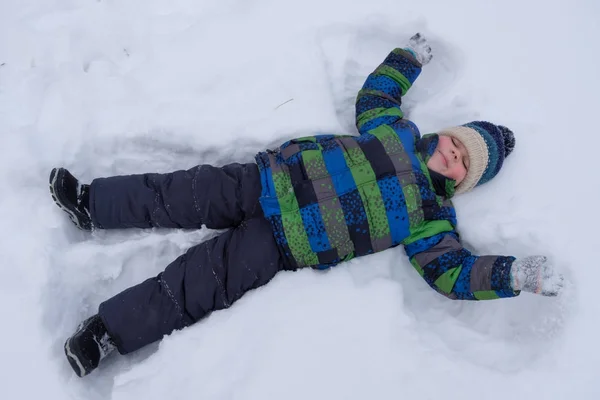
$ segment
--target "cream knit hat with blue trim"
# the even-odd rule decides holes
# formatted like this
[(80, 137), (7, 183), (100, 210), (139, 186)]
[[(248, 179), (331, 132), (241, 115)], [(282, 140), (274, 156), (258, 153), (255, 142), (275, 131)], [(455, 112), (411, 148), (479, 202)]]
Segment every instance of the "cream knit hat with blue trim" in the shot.
[(504, 159), (513, 151), (515, 144), (514, 132), (503, 126), (484, 121), (474, 121), (457, 127), (447, 128), (437, 133), (440, 135), (454, 137), (460, 141), (466, 148), (468, 152), (470, 164), (465, 178), (456, 188), (455, 194), (464, 193), (472, 189), (477, 186), (487, 182), (497, 175), (503, 164)]

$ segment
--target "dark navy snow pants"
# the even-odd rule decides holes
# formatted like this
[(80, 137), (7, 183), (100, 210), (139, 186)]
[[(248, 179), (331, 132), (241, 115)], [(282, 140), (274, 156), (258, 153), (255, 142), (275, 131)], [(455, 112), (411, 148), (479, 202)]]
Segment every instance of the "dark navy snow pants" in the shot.
[(167, 266), (163, 272), (106, 300), (99, 306), (99, 314), (121, 354), (129, 353), (160, 339), (174, 330), (189, 326), (211, 312), (229, 307), (246, 292), (265, 284), (284, 268), (269, 222), (264, 218), (259, 201), (261, 186), (257, 164), (232, 164), (220, 168), (204, 165), (187, 170), (164, 174), (148, 174), (112, 177), (93, 180), (90, 190), (90, 211), (95, 227), (105, 229), (134, 227), (197, 228), (204, 226), (214, 229), (232, 228), (227, 231), (190, 249)]

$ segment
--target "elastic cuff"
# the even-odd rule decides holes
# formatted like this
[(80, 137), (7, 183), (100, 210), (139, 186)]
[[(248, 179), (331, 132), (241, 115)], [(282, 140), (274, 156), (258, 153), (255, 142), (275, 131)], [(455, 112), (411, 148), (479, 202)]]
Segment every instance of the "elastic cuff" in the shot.
[(402, 48), (404, 49), (399, 49), (407, 59), (409, 61), (414, 65), (420, 68), (424, 67), (423, 66), (417, 59), (417, 55), (415, 51), (409, 48)]
[(95, 208), (95, 189), (96, 185), (95, 184), (97, 180), (98, 179), (94, 179), (89, 185), (89, 212), (92, 223), (93, 228), (103, 229), (103, 228), (100, 223), (96, 220), (95, 215), (96, 215)]
[(413, 49), (407, 48), (402, 49), (412, 54), (412, 55), (415, 59), (417, 58), (417, 54), (412, 50)]
[(107, 320), (104, 316), (102, 311), (102, 307), (103, 303), (101, 303), (98, 310), (98, 315), (99, 315), (110, 338), (115, 345), (116, 348), (118, 352), (122, 355), (124, 355), (128, 353), (123, 347), (122, 342), (119, 336), (114, 334), (112, 331), (111, 327)]

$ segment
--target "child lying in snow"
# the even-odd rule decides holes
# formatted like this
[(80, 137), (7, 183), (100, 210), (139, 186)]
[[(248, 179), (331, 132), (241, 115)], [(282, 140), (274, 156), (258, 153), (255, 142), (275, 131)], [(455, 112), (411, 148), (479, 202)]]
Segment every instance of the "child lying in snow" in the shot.
[(194, 229), (203, 226), (213, 229), (231, 229), (188, 250), (159, 274), (101, 303), (97, 314), (84, 321), (64, 345), (67, 358), (78, 376), (88, 375), (115, 348), (124, 355), (198, 321), (211, 311), (227, 308), (248, 291), (268, 283), (280, 270), (294, 270), (305, 267), (325, 269), (354, 258), (402, 245), (413, 266), (432, 288), (451, 299), (482, 300), (517, 296), (521, 290), (549, 296), (557, 295), (562, 286), (562, 275), (555, 273), (544, 257), (475, 256), (461, 246), (456, 228), (456, 216), (450, 198), (491, 180), (497, 174), (516, 143), (508, 127), (477, 121), (421, 137), (414, 123), (402, 118), (401, 100), (431, 58), (431, 48), (420, 34), (414, 35), (404, 49), (395, 49), (366, 81), (356, 100), (356, 118), (360, 137), (325, 135), (290, 140), (275, 150), (258, 153), (256, 163), (227, 165), (221, 168), (205, 165), (167, 174), (147, 174), (96, 179), (89, 185), (82, 185), (64, 168), (52, 170), (49, 183), (54, 200), (82, 230), (160, 227)]

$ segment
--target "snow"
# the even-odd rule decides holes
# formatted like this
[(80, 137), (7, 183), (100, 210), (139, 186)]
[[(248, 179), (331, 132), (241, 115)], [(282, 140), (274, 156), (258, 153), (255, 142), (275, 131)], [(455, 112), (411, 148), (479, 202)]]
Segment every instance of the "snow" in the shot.
[[(501, 398), (598, 399), (600, 306), (595, 294), (600, 275), (595, 259), (598, 187), (596, 150), (600, 144), (595, 121), (600, 83), (597, 72), (600, 2), (577, 0), (520, 1), (422, 0), (416, 2), (317, 0), (296, 1), (188, 0), (159, 1), (5, 0), (0, 3), (0, 213), (2, 223), (0, 305), (2, 320), (0, 358), (1, 393), (4, 399), (226, 399)], [(354, 97), (365, 77), (393, 47), (402, 46), (417, 29), (430, 38), (435, 56), (406, 98), (407, 115), (425, 132), (481, 118), (509, 126), (516, 134), (518, 145), (495, 180), (455, 200), (464, 242), (481, 254), (548, 255), (567, 277), (567, 289), (559, 299), (524, 294), (514, 299), (488, 302), (451, 302), (433, 292), (411, 267), (400, 248), (356, 260), (327, 272), (306, 271), (280, 273), (269, 285), (249, 293), (231, 307), (134, 354), (110, 358), (98, 371), (83, 380), (74, 376), (61, 350), (64, 339), (106, 298), (154, 274), (189, 247), (216, 233), (207, 231), (104, 231), (88, 234), (77, 231), (49, 198), (46, 179), (52, 166), (66, 166), (85, 181), (101, 176), (187, 168), (196, 164), (250, 161), (255, 151), (313, 132), (353, 133)]]

